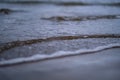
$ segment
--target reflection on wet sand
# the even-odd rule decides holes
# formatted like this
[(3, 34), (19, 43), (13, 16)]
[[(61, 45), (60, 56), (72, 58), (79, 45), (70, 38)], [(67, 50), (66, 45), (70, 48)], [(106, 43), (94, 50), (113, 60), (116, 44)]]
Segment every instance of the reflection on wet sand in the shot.
[(119, 55), (120, 49), (118, 48), (114, 48), (116, 49), (111, 49), (99, 52), (95, 54), (81, 55), (63, 58), (60, 58), (37, 62), (32, 63), (28, 64), (17, 65), (6, 67), (1, 67), (0, 70), (0, 79), (5, 80), (10, 80), (8, 79), (15, 80), (36, 80), (34, 79), (41, 80), (91, 80), (119, 80), (120, 78), (119, 74), (120, 74), (120, 54)]

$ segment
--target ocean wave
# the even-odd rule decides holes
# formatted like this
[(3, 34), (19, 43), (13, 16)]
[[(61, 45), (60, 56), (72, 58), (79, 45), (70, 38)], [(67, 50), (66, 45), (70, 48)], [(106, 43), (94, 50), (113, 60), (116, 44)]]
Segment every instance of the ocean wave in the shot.
[(74, 51), (58, 51), (50, 55), (47, 55), (39, 54), (28, 57), (25, 57), (13, 59), (2, 61), (0, 63), (1, 68), (3, 66), (7, 66), (17, 64), (31, 62), (36, 61), (40, 61), (52, 59), (64, 57), (71, 56), (80, 55), (89, 54), (101, 51), (108, 49), (115, 48), (120, 48), (120, 43), (114, 43), (116, 44), (111, 44), (97, 47), (93, 49), (81, 49)]
[(1, 53), (12, 48), (18, 47), (21, 46), (33, 44), (37, 43), (46, 42), (52, 41), (63, 40), (69, 40), (82, 39), (95, 38), (120, 38), (120, 35), (118, 34), (119, 35), (115, 34), (105, 34), (99, 35), (95, 34), (97, 35), (85, 35), (71, 36), (65, 36), (51, 37), (46, 38), (34, 39), (22, 41), (16, 41), (5, 43), (4, 42), (1, 46), (0, 44), (0, 53)]
[(75, 17), (71, 16), (54, 16), (47, 18), (42, 18), (40, 19), (47, 20), (60, 21), (83, 21), (92, 20), (105, 19), (120, 19), (120, 15), (104, 15), (102, 16), (79, 16)]

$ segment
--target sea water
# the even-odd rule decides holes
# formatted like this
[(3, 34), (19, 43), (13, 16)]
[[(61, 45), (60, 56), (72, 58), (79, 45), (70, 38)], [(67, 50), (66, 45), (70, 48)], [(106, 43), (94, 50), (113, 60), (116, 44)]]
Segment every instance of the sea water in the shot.
[(120, 0), (66, 0), (1, 0), (0, 5), (0, 9), (8, 9), (10, 10), (9, 14), (0, 13), (0, 65), (4, 65), (13, 64), (32, 61), (40, 60), (64, 56), (83, 54), (101, 51), (109, 48), (120, 47), (120, 8), (119, 3), (120, 5)]

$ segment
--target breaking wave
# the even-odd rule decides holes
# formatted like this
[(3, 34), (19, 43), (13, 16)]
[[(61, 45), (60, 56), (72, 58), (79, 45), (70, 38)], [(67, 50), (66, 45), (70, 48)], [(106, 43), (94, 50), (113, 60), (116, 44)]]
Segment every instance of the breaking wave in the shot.
[(81, 49), (74, 51), (58, 51), (50, 55), (45, 55), (41, 54), (43, 55), (39, 54), (28, 57), (25, 57), (8, 60), (2, 61), (0, 63), (1, 68), (3, 66), (8, 66), (16, 64), (24, 63), (37, 61), (41, 61), (46, 60), (59, 58), (71, 56), (80, 55), (89, 54), (101, 51), (108, 49), (115, 48), (120, 48), (120, 44), (118, 43), (114, 44), (111, 44), (103, 46), (100, 46), (93, 49)]

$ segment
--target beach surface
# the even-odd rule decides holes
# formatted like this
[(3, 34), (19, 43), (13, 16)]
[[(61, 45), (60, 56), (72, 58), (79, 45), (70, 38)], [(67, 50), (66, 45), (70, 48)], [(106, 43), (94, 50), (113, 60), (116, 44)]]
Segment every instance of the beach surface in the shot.
[(120, 80), (120, 48), (112, 48), (114, 49), (109, 49), (94, 53), (81, 55), (65, 57), (53, 59), (43, 61), (39, 61), (32, 63), (33, 62), (25, 64), (14, 65), (6, 67), (0, 67), (0, 79), (3, 80)]
[(0, 0), (0, 80), (120, 80), (120, 0)]

